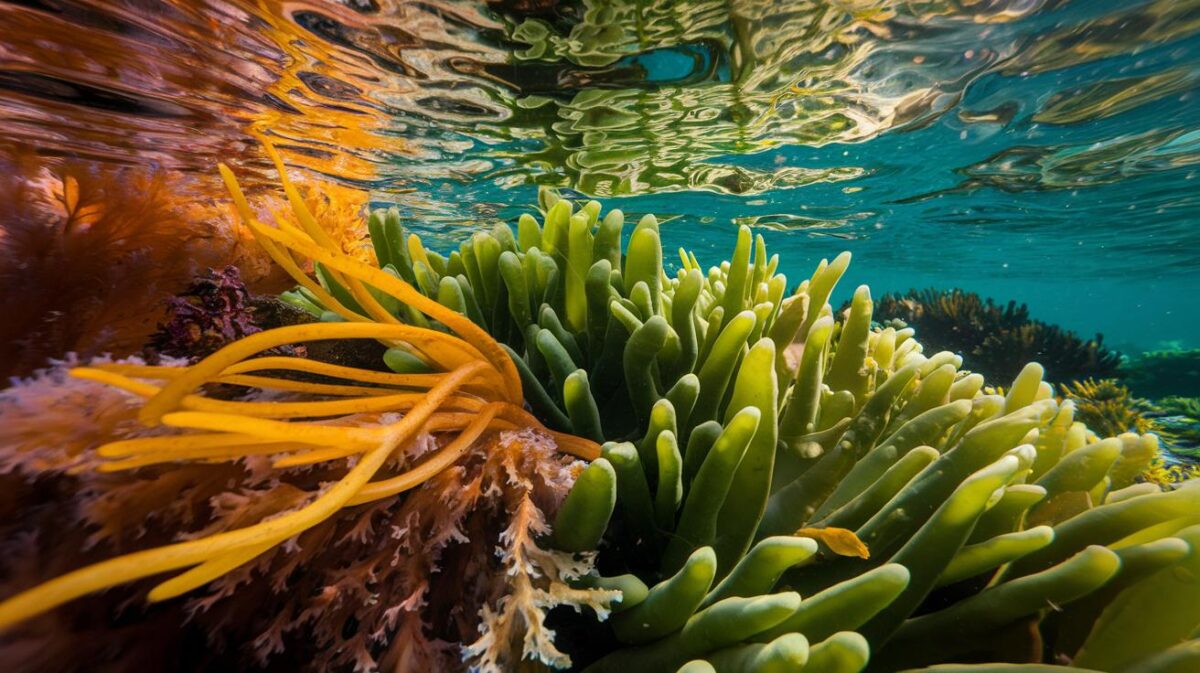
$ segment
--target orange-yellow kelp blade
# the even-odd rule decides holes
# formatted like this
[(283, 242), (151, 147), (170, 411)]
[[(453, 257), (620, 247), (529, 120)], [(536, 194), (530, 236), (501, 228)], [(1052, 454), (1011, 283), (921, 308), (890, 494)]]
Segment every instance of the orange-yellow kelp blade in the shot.
[[(308, 231), (306, 235), (298, 230), (275, 229), (262, 225), (254, 217), (232, 172), (224, 165), (220, 166), (222, 176), (244, 222), (263, 241), (265, 247), (283, 248), (305, 256), (336, 272), (372, 287), (442, 323), (480, 351), (501, 375), (510, 402), (519, 403), (522, 399), (521, 383), (515, 365), (504, 350), (488, 333), (465, 316), (426, 297), (402, 280), (379, 269), (363, 263), (342, 252), (323, 233), (312, 214), (298, 197), (288, 181), (282, 163), (277, 163), (291, 205), (297, 217)], [(288, 271), (307, 287), (312, 281), (294, 265), (289, 265)], [(273, 153), (273, 148), (263, 139), (269, 153)]]

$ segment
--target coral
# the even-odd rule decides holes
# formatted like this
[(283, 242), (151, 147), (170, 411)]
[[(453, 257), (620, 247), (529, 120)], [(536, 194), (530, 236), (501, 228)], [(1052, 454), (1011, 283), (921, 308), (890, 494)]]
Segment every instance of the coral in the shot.
[(1115, 379), (1088, 379), (1060, 385), (1063, 397), (1075, 402), (1076, 418), (1094, 432), (1102, 436), (1115, 436), (1125, 432), (1147, 433), (1153, 429), (1153, 422), (1145, 415), (1152, 408), (1145, 401), (1134, 398), (1127, 387)]
[[(524, 410), (520, 378), (507, 353), (482, 330), (462, 316), (417, 294), (407, 283), (348, 256), (309, 211), (279, 164), (283, 186), (300, 227), (269, 228), (255, 219), (231, 172), (221, 167), (242, 218), (271, 256), (347, 321), (295, 325), (250, 334), (186, 368), (103, 362), (70, 370), (72, 377), (104, 383), (147, 399), (136, 417), (151, 433), (104, 444), (96, 450), (102, 474), (144, 469), (157, 472), (150, 498), (126, 494), (120, 482), (96, 498), (123, 521), (140, 522), (151, 516), (197, 521), (192, 502), (211, 502), (206, 524), (176, 540), (78, 568), (33, 587), (23, 586), (0, 604), (0, 627), (10, 628), (34, 616), (103, 589), (173, 571), (183, 572), (154, 586), (147, 596), (151, 604), (169, 600), (211, 584), (220, 600), (283, 552), (303, 550), (283, 559), (282, 581), (331, 540), (303, 547), (302, 542), (331, 532), (343, 509), (386, 502), (443, 474), (460, 474), (478, 439), (502, 431), (497, 453), (534, 453), (525, 449), (541, 442), (588, 459), (598, 455), (596, 444), (547, 430)], [(472, 650), (485, 664), (515, 659), (507, 650), (525, 636), (523, 651), (559, 665), (570, 660), (547, 646), (550, 635), (536, 615), (556, 604), (603, 608), (612, 592), (569, 589), (564, 581), (589, 569), (590, 563), (539, 550), (532, 538), (569, 480), (562, 468), (514, 459), (502, 464), (505, 487), (491, 482), (470, 507), (485, 507), (497, 493), (505, 496), (501, 513), (512, 521), (500, 538), (506, 545), (507, 576), (528, 576), (511, 593), (505, 580), (479, 604), (496, 605), (500, 616), (483, 622), (485, 643)], [(375, 666), (371, 642), (387, 641), (396, 648), (420, 648), (422, 598), (441, 544), (464, 535), (452, 524), (421, 551), (429, 561), (403, 601), (365, 623), (357, 609), (372, 592), (365, 586), (384, 573), (370, 566), (326, 584), (315, 608), (297, 613), (285, 609), (256, 643), (263, 658), (277, 651), (287, 633), (314, 619), (335, 632), (349, 623), (379, 627), (329, 651), (329, 658), (351, 658), (357, 669)], [(283, 356), (252, 357), (269, 349), (310, 339), (377, 339), (420, 359), (432, 369), (422, 374), (390, 374)], [(354, 293), (355, 310), (323, 292), (297, 265), (297, 255), (318, 261), (318, 273)], [(219, 400), (192, 392), (211, 382), (261, 390), (264, 397), (239, 401)], [(402, 324), (385, 313), (379, 302), (406, 305), (446, 331)], [(217, 489), (196, 500), (175, 497), (180, 487), (197, 480)], [(370, 511), (346, 535), (366, 537), (373, 527)], [(302, 487), (283, 480), (290, 469), (316, 478)], [(301, 371), (336, 382), (312, 382), (278, 375)], [(390, 640), (396, 621), (407, 612), (406, 637)], [(436, 648), (425, 651), (398, 654), (407, 667)], [(410, 516), (392, 524), (400, 533), (422, 522)], [(469, 490), (458, 494), (434, 493), (433, 510)], [(456, 614), (458, 636), (476, 621)], [(487, 559), (486, 535), (473, 538)], [(385, 563), (396, 552), (387, 549), (376, 563)], [(423, 554), (410, 549), (409, 559), (419, 564)], [(430, 434), (442, 439), (430, 451)], [(477, 581), (496, 580), (485, 572)], [(249, 470), (239, 479), (243, 460)]]
[(958, 289), (946, 291), (927, 289), (922, 291), (911, 290), (905, 295), (889, 294), (880, 299), (876, 307), (876, 314), (880, 320), (897, 319), (914, 328), (927, 347), (961, 353), (967, 368), (982, 373), (991, 380), (1010, 381), (1027, 361), (1037, 361), (1044, 365), (1049, 380), (1061, 383), (1088, 378), (1110, 378), (1118, 375), (1120, 355), (1105, 348), (1099, 335), (1093, 340), (1083, 340), (1073, 333), (1031, 318), (1027, 306), (1010, 302), (1003, 307), (990, 300)]
[(1166, 350), (1147, 352), (1131, 357), (1122, 366), (1123, 377), (1131, 389), (1140, 396), (1151, 398), (1158, 398), (1172, 396), (1195, 396), (1200, 393), (1200, 349)]

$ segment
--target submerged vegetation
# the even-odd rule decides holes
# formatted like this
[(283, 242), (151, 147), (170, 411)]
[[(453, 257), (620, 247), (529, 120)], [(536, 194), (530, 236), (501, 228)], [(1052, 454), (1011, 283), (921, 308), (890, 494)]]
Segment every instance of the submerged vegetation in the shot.
[(1128, 388), (1116, 379), (1088, 379), (1060, 384), (1063, 397), (1075, 403), (1077, 418), (1094, 432), (1102, 436), (1115, 436), (1125, 432), (1135, 431), (1141, 433), (1150, 432), (1153, 426), (1151, 421), (1146, 415), (1151, 409), (1149, 403), (1134, 397)]
[(876, 312), (879, 320), (899, 320), (914, 328), (928, 347), (961, 353), (966, 368), (984, 374), (992, 382), (1009, 382), (1026, 362), (1037, 361), (1044, 366), (1048, 380), (1061, 383), (1090, 378), (1110, 378), (1117, 375), (1121, 362), (1119, 354), (1105, 348), (1099, 335), (1093, 340), (1084, 340), (1069, 331), (1031, 318), (1027, 306), (1012, 301), (1003, 306), (976, 294), (957, 289), (945, 291), (929, 289), (919, 291), (914, 289), (903, 295), (887, 294), (879, 301)]
[(168, 318), (150, 338), (147, 349), (154, 357), (165, 356), (176, 358), (200, 358), (211, 354), (225, 345), (259, 331), (250, 293), (242, 281), (237, 267), (228, 266), (220, 271), (211, 270), (205, 275), (194, 280), (185, 291), (168, 300)]
[[(316, 661), (376, 666), (371, 641), (394, 645), (385, 654), (411, 665), (432, 665), (440, 655), (432, 639), (418, 636), (431, 575), (441, 549), (464, 534), (458, 527), (478, 508), (505, 522), (490, 541), (476, 537), (476, 566), (487, 567), (499, 543), (504, 569), (479, 575), (474, 583), (460, 584), (450, 603), (473, 603), (488, 616), (479, 659), (500, 660), (525, 637), (541, 646), (539, 611), (558, 604), (590, 605), (601, 611), (616, 595), (609, 591), (569, 589), (563, 581), (584, 572), (591, 564), (537, 548), (534, 538), (545, 529), (543, 507), (554, 507), (569, 479), (569, 470), (538, 447), (545, 444), (587, 459), (599, 455), (595, 443), (548, 431), (522, 408), (522, 385), (512, 360), (488, 334), (463, 316), (417, 294), (407, 284), (343, 253), (313, 216), (285, 176), (284, 187), (300, 228), (281, 222), (278, 228), (263, 226), (252, 213), (230, 172), (223, 172), (243, 219), (269, 254), (303, 286), (312, 288), (346, 322), (305, 324), (258, 332), (231, 343), (188, 368), (105, 362), (71, 369), (70, 376), (114, 386), (146, 400), (135, 416), (141, 426), (175, 432), (138, 432), (95, 449), (101, 472), (161, 470), (157, 480), (189, 483), (214, 471), (189, 476), (192, 464), (246, 464), (217, 474), (250, 487), (267, 482), (256, 499), (236, 490), (206, 494), (217, 503), (198, 530), (181, 530), (186, 539), (80, 567), (0, 602), (0, 626), (10, 628), (36, 614), (109, 587), (173, 571), (180, 573), (154, 586), (146, 596), (151, 603), (169, 600), (217, 581), (214, 601), (230, 595), (232, 586), (220, 582), (246, 564), (269, 563), (281, 547), (299, 552), (298, 541), (349, 506), (361, 517), (341, 535), (366, 541), (375, 535), (376, 514), (401, 514), (422, 501), (420, 495), (404, 501), (397, 511), (372, 511), (382, 502), (395, 504), (397, 495), (435, 480), (432, 500), (393, 524), (389, 532), (408, 542), (412, 577), (392, 576), (399, 549), (377, 550), (374, 562), (350, 556), (351, 567), (333, 571), (344, 578), (299, 594), (284, 593), (284, 607), (317, 601), (298, 613), (285, 608), (258, 638), (263, 657), (281, 647), (282, 634), (346, 611), (341, 623), (308, 631), (331, 649)], [(254, 355), (298, 341), (369, 338), (400, 345), (429, 367), (426, 373), (395, 374), (350, 368), (297, 357)], [(322, 263), (323, 274), (355, 292), (359, 304), (352, 310), (327, 294), (296, 264), (299, 255)], [(294, 591), (296, 565), (324, 550), (319, 540), (303, 552), (282, 555), (274, 592)], [(361, 600), (374, 593), (375, 581), (392, 581), (409, 592), (391, 605), (355, 609), (355, 584)], [(263, 399), (226, 401), (196, 393), (209, 382), (240, 386), (267, 393)], [(379, 301), (404, 304), (439, 322), (440, 330), (387, 319)], [(461, 642), (471, 642), (471, 617), (451, 631)], [(334, 639), (350, 620), (368, 632)], [(297, 482), (284, 476), (295, 470), (309, 475)], [(484, 442), (476, 441), (494, 429), (502, 433)], [(465, 510), (443, 509), (452, 502), (463, 503)], [(314, 375), (320, 380), (299, 379), (287, 373)], [(186, 524), (195, 511), (180, 513)]]
[(1200, 390), (1200, 349), (1189, 349), (1185, 350), (1162, 350), (1143, 353), (1130, 358), (1123, 368), (1124, 376), (1129, 386), (1139, 395), (1153, 398), (1194, 395)]
[(51, 166), (29, 156), (1, 163), (0, 199), (5, 205), (0, 218), (0, 310), (5, 317), (0, 326), (0, 381), (32, 372), (49, 358), (73, 352), (89, 356), (113, 350), (131, 352), (140, 347), (162, 312), (162, 297), (180, 291), (204, 268), (232, 261), (256, 276), (263, 268), (255, 256), (241, 255), (237, 231), (219, 227), (210, 209), (189, 198), (189, 186), (184, 180), (127, 168), (100, 168), (69, 163)]
[[(119, 614), (128, 626), (115, 637), (130, 657), (158, 614), (172, 616), (206, 637), (205, 662), (252, 660), (296, 669), (409, 671), (468, 667), (485, 673), (543, 667), (606, 671), (723, 671), (888, 672), (943, 663), (1072, 663), (1054, 671), (1155, 671), (1199, 661), (1200, 483), (1154, 483), (1158, 439), (1127, 413), (1128, 391), (1106, 381), (1075, 384), (1059, 400), (1038, 363), (996, 380), (1008, 393), (991, 394), (970, 350), (928, 352), (912, 327), (876, 327), (883, 315), (862, 286), (840, 320), (827, 301), (851, 261), (848, 253), (823, 263), (792, 293), (761, 238), (742, 226), (730, 258), (707, 268), (689, 251), (669, 273), (655, 217), (643, 217), (628, 233), (623, 214), (541, 192), (538, 217), (477, 234), (443, 257), (403, 230), (397, 213), (379, 210), (368, 218), (374, 261), (329, 235), (337, 211), (314, 215), (278, 165), (293, 215), (264, 225), (224, 168), (241, 217), (263, 247), (300, 285), (283, 297), (316, 321), (248, 334), (189, 366), (99, 362), (14, 387), (0, 409), (10, 475), (16, 475), (5, 540), (34, 540), (7, 558), (11, 590), (0, 606), (0, 623), (25, 644), (89, 633)], [(975, 314), (973, 344), (1006, 344), (1056, 357), (1055, 380), (1115, 365), (1115, 355), (1006, 310), (959, 297), (938, 310)], [(92, 390), (92, 437), (56, 438), (27, 400), (82, 387)], [(376, 340), (386, 347), (374, 369), (261, 352), (301, 341)], [(65, 511), (88, 524), (92, 537), (47, 540), (36, 532)], [(91, 593), (172, 571), (178, 572), (149, 589)], [(31, 488), (54, 495), (24, 518), (17, 504)], [(251, 391), (236, 402), (203, 394), (213, 382)], [(164, 605), (138, 619), (123, 604), (139, 594)], [(136, 405), (88, 382), (100, 382), (145, 400)]]

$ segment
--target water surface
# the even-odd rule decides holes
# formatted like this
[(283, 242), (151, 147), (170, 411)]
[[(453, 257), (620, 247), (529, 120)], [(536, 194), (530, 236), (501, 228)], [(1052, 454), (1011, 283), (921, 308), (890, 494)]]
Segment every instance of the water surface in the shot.
[(738, 223), (753, 226), (783, 258), (782, 270), (797, 281), (822, 257), (853, 251), (850, 285), (868, 282), (877, 293), (925, 286), (958, 287), (1029, 304), (1035, 315), (1133, 352), (1172, 343), (1197, 348), (1200, 241), (1197, 172), (1200, 168), (1200, 0), (908, 0), (786, 0), (395, 2), (383, 0), (23, 1), (0, 4), (0, 148), (210, 174), (217, 159), (268, 175), (253, 132), (274, 136), (292, 164), (371, 191), (375, 201), (399, 203), (414, 228), (447, 246), (474, 228), (511, 220), (534, 200), (536, 185), (553, 185), (634, 213), (653, 212), (665, 218), (664, 242), (694, 248), (704, 262), (724, 258)]

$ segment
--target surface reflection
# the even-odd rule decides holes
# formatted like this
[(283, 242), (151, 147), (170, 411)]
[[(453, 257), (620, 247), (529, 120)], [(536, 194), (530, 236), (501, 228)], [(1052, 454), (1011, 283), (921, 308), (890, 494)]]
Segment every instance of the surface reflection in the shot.
[[(797, 271), (847, 246), (864, 256), (882, 290), (935, 273), (922, 262), (927, 240), (944, 245), (936, 282), (948, 286), (1018, 276), (1033, 284), (1048, 266), (1083, 289), (1136, 252), (1167, 281), (1196, 283), (1200, 248), (1194, 180), (1200, 155), (1197, 79), (1200, 75), (1200, 0), (423, 0), (9, 0), (0, 6), (0, 154), (130, 165), (189, 175), (218, 195), (212, 168), (218, 160), (234, 163), (248, 182), (271, 173), (253, 135), (270, 134), (291, 165), (369, 192), (377, 202), (397, 202), (411, 226), (434, 242), (460, 238), (457, 230), (511, 220), (540, 183), (619, 202), (624, 211), (673, 214), (666, 241), (703, 249), (742, 221), (775, 236)], [(1046, 304), (1048, 315), (1084, 332), (1125, 328)], [(1200, 321), (1174, 319), (1170, 339), (1200, 332)], [(1039, 297), (1023, 296), (1037, 312)]]

